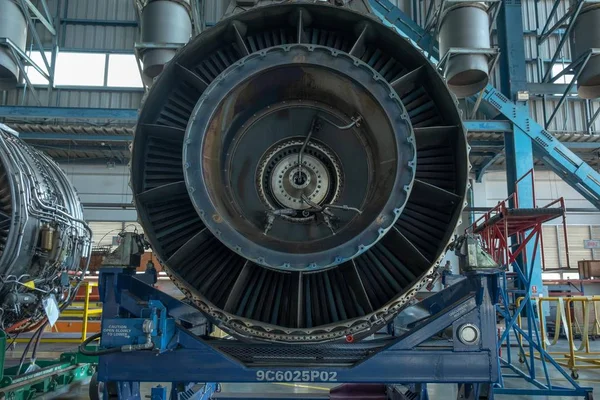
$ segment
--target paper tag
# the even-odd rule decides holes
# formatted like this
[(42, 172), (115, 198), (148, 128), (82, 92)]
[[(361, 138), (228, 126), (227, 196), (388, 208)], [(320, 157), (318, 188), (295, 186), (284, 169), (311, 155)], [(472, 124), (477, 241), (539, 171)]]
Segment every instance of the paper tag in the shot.
[(43, 299), (43, 304), (50, 326), (54, 326), (59, 317), (59, 310), (57, 302), (54, 296), (51, 295)]

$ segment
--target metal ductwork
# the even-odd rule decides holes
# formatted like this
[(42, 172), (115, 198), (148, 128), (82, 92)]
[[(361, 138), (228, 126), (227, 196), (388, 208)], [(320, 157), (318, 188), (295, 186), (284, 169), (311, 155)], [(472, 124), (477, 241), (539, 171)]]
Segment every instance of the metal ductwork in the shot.
[(44, 304), (55, 301), (59, 309), (68, 305), (77, 292), (78, 285), (86, 269), (81, 258), (88, 257), (91, 247), (91, 232), (83, 220), (83, 210), (74, 188), (58, 165), (45, 155), (33, 149), (18, 138), (16, 133), (0, 123), (0, 310), (0, 328), (10, 334), (34, 329), (45, 321)]
[[(20, 6), (11, 0), (0, 0), (0, 38), (5, 38), (10, 40), (20, 49), (24, 51), (26, 46), (27, 34), (27, 22)], [(8, 90), (13, 88), (18, 84), (20, 70), (10, 48), (5, 46), (0, 46), (0, 90)]]
[(141, 110), (132, 148), (132, 187), (141, 225), (166, 270), (189, 299), (222, 329), (244, 340), (305, 343), (361, 339), (389, 323), (433, 277), (458, 224), (464, 204), (469, 169), (466, 138), (456, 101), (434, 66), (408, 41), (368, 15), (327, 4), (297, 2), (258, 7), (236, 14), (195, 38), (175, 56), (152, 87)]
[[(575, 23), (571, 35), (571, 52), (572, 60), (576, 60), (584, 54), (594, 48), (600, 49), (600, 4), (589, 4), (583, 8)], [(600, 97), (600, 54), (590, 58), (577, 80), (578, 92), (579, 97), (586, 99), (594, 99)]]
[(487, 6), (483, 3), (474, 3), (470, 2), (455, 4), (443, 10), (441, 18), (439, 37), (440, 56), (445, 57), (450, 49), (459, 49), (460, 53), (449, 54), (445, 71), (445, 77), (449, 87), (456, 96), (460, 98), (469, 97), (483, 90), (489, 81), (489, 56), (485, 54), (476, 54), (468, 51), (475, 49), (491, 49), (490, 34), (490, 18), (487, 11)]
[(147, 0), (142, 9), (141, 18), (141, 32), (142, 42), (147, 46), (142, 51), (143, 74), (142, 79), (148, 84), (161, 73), (164, 67), (175, 55), (177, 48), (166, 48), (166, 45), (185, 45), (189, 40), (192, 34), (192, 25), (189, 0)]

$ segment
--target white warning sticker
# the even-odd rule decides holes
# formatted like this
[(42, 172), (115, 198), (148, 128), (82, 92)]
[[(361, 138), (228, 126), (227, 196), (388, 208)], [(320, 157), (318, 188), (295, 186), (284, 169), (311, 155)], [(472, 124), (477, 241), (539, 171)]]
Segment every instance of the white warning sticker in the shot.
[(130, 338), (131, 336), (131, 332), (132, 330), (127, 325), (115, 324), (111, 324), (109, 325), (103, 329), (103, 335), (109, 336), (112, 337), (121, 337)]

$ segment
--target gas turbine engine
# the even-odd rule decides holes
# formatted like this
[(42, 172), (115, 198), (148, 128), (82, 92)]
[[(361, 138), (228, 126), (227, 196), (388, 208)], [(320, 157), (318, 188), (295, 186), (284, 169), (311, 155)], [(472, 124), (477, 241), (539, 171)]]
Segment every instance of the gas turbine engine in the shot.
[(68, 305), (75, 295), (88, 267), (82, 267), (82, 258), (86, 257), (89, 263), (91, 247), (91, 231), (83, 219), (83, 210), (74, 188), (58, 165), (44, 154), (33, 149), (18, 138), (17, 133), (4, 125), (0, 124), (0, 328), (9, 333), (16, 333), (34, 329), (44, 323), (48, 312), (57, 311)]

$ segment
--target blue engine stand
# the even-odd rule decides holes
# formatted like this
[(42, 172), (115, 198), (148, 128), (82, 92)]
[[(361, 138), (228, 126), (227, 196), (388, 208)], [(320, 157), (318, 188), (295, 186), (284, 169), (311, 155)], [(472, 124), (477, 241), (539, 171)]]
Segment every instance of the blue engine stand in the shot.
[[(499, 275), (495, 273), (480, 273), (468, 275), (464, 280), (410, 307), (400, 316), (403, 326), (410, 322), (410, 331), (401, 330), (390, 323), (388, 332), (374, 335), (373, 339), (352, 343), (328, 343), (320, 345), (287, 345), (243, 342), (236, 340), (208, 337), (213, 327), (198, 310), (142, 282), (129, 269), (112, 268), (100, 270), (100, 292), (103, 309), (101, 348), (121, 348), (121, 351), (100, 356), (97, 379), (105, 384), (105, 398), (140, 399), (140, 382), (173, 382), (171, 398), (176, 399), (195, 384), (210, 382), (193, 398), (218, 399), (218, 383), (318, 383), (355, 384), (357, 392), (369, 384), (381, 385), (392, 399), (427, 399), (426, 383), (454, 383), (459, 385), (459, 399), (492, 398), (491, 385), (499, 381), (500, 368), (498, 355), (495, 305), (499, 295)], [(430, 340), (436, 335), (450, 326), (455, 338), (468, 326), (470, 340)], [(167, 400), (167, 390), (158, 386), (152, 392), (152, 399)], [(405, 395), (396, 385), (406, 385), (411, 392)], [(152, 350), (136, 350), (142, 346), (147, 346), (151, 340)], [(266, 395), (259, 398), (274, 398)]]

